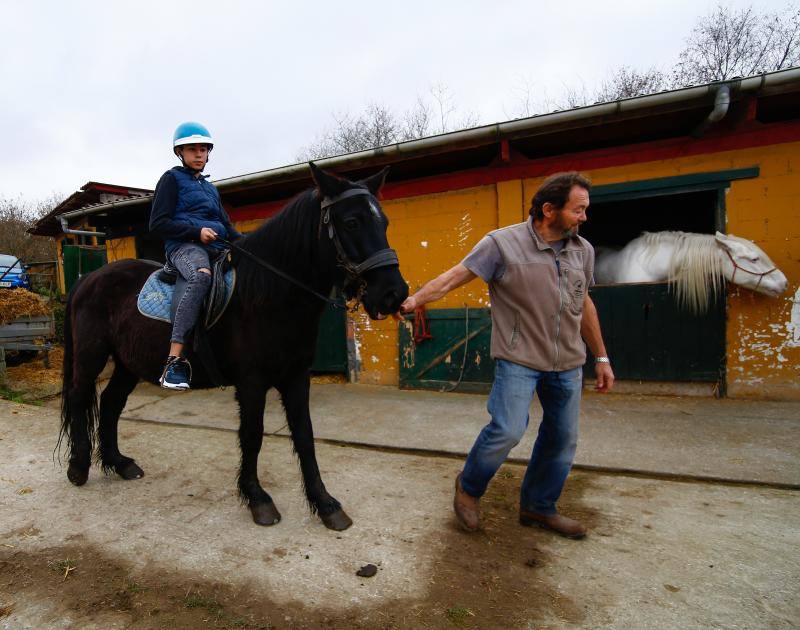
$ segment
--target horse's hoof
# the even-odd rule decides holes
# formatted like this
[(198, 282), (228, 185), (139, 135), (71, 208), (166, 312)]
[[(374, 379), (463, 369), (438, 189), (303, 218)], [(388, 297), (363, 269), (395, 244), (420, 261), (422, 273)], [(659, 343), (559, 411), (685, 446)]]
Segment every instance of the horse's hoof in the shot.
[(281, 520), (281, 516), (273, 501), (268, 503), (260, 503), (255, 505), (251, 505), (250, 508), (253, 519), (256, 524), (264, 526), (269, 526), (277, 524)]
[(87, 482), (89, 474), (89, 469), (83, 469), (71, 463), (68, 468), (67, 475), (70, 482), (76, 486), (82, 486)]
[(133, 460), (123, 465), (114, 467), (116, 473), (125, 480), (133, 480), (141, 478), (144, 476), (144, 472)]
[(327, 515), (320, 515), (321, 520), (327, 528), (337, 531), (342, 531), (347, 529), (351, 526), (353, 522), (347, 514), (341, 509)]

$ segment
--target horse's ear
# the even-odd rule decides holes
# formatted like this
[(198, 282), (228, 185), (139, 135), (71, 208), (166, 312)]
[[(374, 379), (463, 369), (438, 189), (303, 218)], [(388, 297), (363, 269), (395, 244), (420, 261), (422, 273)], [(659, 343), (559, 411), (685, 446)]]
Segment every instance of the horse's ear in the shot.
[(715, 238), (716, 242), (722, 246), (727, 249), (731, 249), (731, 242), (726, 235), (716, 230), (715, 234)]
[(309, 162), (312, 177), (321, 197), (334, 197), (347, 190), (350, 186), (349, 182), (337, 176), (322, 170), (314, 162)]
[(386, 166), (385, 168), (371, 176), (360, 181), (360, 183), (366, 186), (367, 188), (373, 195), (377, 196), (384, 183), (390, 167)]

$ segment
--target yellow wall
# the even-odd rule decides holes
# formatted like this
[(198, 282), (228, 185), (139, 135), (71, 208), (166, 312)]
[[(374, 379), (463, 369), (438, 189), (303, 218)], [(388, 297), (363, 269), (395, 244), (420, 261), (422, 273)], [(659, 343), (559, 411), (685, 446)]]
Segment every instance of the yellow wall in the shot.
[(235, 221), (233, 223), (234, 227), (242, 234), (245, 234), (253, 231), (259, 227), (264, 223), (264, 219), (251, 219), (253, 220)]
[[(597, 185), (758, 166), (761, 174), (757, 179), (733, 181), (726, 198), (727, 232), (755, 241), (787, 276), (791, 288), (777, 299), (728, 286), (727, 368), (729, 396), (750, 396), (800, 399), (800, 322), (791, 323), (792, 298), (800, 285), (800, 198), (800, 142), (776, 145), (587, 171)], [(412, 291), (461, 260), (487, 231), (524, 220), (530, 200), (543, 178), (536, 178), (384, 202), (383, 207), (390, 219), (389, 242), (398, 252), (402, 272)], [(362, 310), (353, 317), (361, 364), (359, 382), (392, 385), (398, 384), (397, 323), (390, 319), (378, 322), (369, 320)], [(478, 279), (435, 304), (435, 308), (484, 307), (489, 298), (484, 284)]]
[(107, 259), (109, 263), (124, 259), (136, 259), (135, 237), (126, 237), (118, 239), (110, 239), (106, 241)]
[[(498, 227), (498, 193), (495, 184), (473, 188), (382, 202), (382, 206), (390, 221), (388, 236), (390, 246), (397, 250), (401, 266), (401, 271), (412, 292), (418, 290), (424, 283), (461, 261), (483, 235)], [(361, 308), (355, 315), (351, 315), (361, 366), (358, 381), (362, 383), (395, 385), (399, 382), (398, 361), (398, 323), (391, 318), (380, 321), (371, 321)], [(436, 308), (484, 307), (488, 305), (488, 292), (484, 282), (476, 280), (449, 294), (436, 304)], [(522, 221), (522, 205), (512, 206), (516, 203), (521, 204), (521, 186), (518, 181), (515, 186), (506, 187), (501, 206), (510, 223)]]

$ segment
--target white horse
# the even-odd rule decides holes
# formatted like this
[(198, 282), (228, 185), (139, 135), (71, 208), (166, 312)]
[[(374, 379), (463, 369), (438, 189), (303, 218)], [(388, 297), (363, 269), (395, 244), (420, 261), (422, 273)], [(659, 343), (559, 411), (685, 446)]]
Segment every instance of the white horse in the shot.
[(775, 298), (787, 289), (788, 283), (785, 276), (759, 247), (749, 240), (718, 232), (714, 235), (667, 231), (652, 233), (645, 232), (621, 249), (596, 247), (595, 280), (596, 284), (609, 284), (651, 282), (668, 282), (674, 289), (679, 303), (695, 312), (703, 312), (727, 281)]

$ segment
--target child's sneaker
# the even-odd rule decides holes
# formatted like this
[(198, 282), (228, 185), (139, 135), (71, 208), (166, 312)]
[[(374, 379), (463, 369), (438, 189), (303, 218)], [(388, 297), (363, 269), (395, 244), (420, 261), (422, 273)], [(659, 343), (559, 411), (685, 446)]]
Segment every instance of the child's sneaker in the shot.
[(177, 390), (190, 390), (191, 368), (189, 361), (181, 357), (169, 356), (160, 380), (161, 387), (166, 389)]

